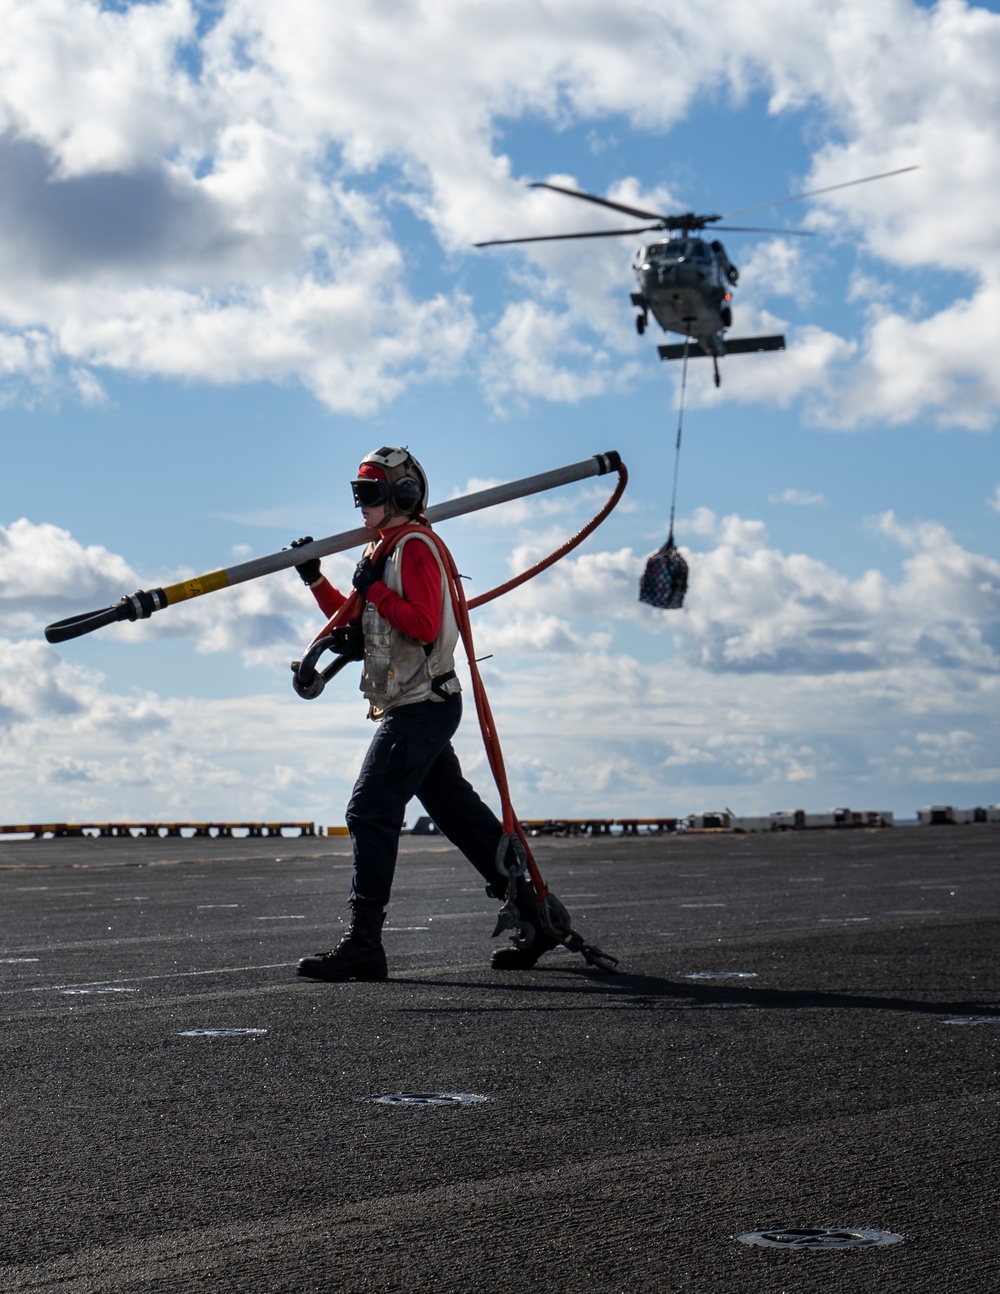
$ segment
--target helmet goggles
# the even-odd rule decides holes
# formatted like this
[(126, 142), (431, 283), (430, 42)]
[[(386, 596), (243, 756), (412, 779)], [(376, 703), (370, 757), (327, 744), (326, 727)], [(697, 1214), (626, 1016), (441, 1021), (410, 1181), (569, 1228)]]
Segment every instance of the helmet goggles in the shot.
[(372, 477), (361, 477), (351, 482), (355, 507), (374, 507), (387, 502), (391, 493), (390, 487), (386, 481)]

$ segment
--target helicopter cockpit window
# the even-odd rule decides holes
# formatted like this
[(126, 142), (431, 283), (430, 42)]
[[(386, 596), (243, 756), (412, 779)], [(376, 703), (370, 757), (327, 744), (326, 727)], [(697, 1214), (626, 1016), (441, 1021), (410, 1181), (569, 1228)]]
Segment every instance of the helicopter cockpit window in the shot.
[(639, 260), (651, 264), (689, 260), (706, 261), (712, 259), (707, 246), (702, 240), (694, 239), (676, 238), (647, 246), (641, 254)]
[(707, 259), (708, 254), (704, 243), (699, 240), (678, 238), (659, 245), (660, 258), (670, 260)]

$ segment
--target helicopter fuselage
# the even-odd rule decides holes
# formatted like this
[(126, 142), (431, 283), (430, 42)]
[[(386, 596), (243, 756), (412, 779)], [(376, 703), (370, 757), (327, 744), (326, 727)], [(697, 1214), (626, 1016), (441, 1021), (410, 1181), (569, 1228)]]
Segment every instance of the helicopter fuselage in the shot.
[(662, 240), (642, 247), (633, 263), (640, 291), (632, 296), (633, 303), (643, 310), (643, 332), (646, 312), (651, 313), (663, 329), (694, 338), (708, 352), (719, 357), (726, 353), (722, 333), (733, 322), (730, 307), (731, 291), (739, 273), (729, 260), (721, 243), (685, 235)]

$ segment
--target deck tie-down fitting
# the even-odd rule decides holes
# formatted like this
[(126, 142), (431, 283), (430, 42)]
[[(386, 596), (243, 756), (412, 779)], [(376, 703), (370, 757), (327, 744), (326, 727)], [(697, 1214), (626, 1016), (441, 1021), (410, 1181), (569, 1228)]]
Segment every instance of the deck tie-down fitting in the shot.
[(516, 901), (516, 888), (518, 878), (527, 876), (528, 862), (525, 848), (517, 834), (511, 831), (502, 836), (496, 852), (496, 869), (507, 881), (505, 898), (497, 916), (497, 921), (492, 937), (496, 938), (505, 930), (511, 931), (518, 948), (529, 948), (535, 937), (534, 928), (521, 914)]
[(542, 920), (547, 932), (569, 951), (580, 953), (589, 964), (608, 973), (615, 973), (618, 966), (618, 959), (604, 952), (595, 946), (586, 942), (580, 934), (572, 929), (570, 918), (566, 908), (550, 891), (540, 903)]
[[(496, 857), (497, 870), (507, 878), (507, 890), (492, 937), (498, 937), (505, 929), (514, 932), (512, 937), (517, 947), (527, 950), (535, 940), (535, 930), (532, 924), (524, 919), (516, 902), (517, 878), (530, 876), (528, 851), (517, 832), (509, 832), (501, 838)], [(539, 919), (546, 934), (572, 952), (579, 952), (589, 964), (613, 974), (618, 967), (618, 959), (585, 942), (580, 934), (573, 930), (570, 915), (560, 900), (549, 890), (538, 902)]]

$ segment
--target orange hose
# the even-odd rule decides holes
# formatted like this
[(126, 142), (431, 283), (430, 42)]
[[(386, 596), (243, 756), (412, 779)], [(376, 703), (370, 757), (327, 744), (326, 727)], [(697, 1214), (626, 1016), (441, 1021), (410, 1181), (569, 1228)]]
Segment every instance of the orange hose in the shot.
[(575, 535), (547, 557), (512, 579), (469, 601), (468, 608), (472, 610), (514, 589), (542, 572), (571, 551), (581, 543), (604, 521), (620, 500), (628, 481), (627, 469), (623, 463), (618, 468), (618, 482), (614, 491), (607, 502), (597, 515)]

